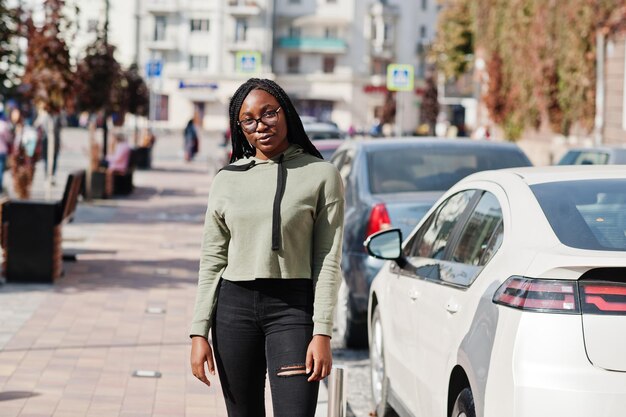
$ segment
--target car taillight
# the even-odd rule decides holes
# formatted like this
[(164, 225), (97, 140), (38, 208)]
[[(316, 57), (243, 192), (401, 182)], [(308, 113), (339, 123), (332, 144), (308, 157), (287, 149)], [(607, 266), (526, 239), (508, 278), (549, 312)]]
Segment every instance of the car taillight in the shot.
[(385, 205), (383, 203), (379, 203), (374, 206), (371, 211), (367, 227), (366, 234), (366, 238), (375, 233), (389, 228), (391, 227), (391, 223), (390, 218)]
[(581, 299), (582, 311), (586, 314), (621, 315), (626, 315), (626, 284), (622, 283), (595, 281), (583, 282), (579, 284)]
[(502, 305), (523, 310), (542, 312), (555, 313), (580, 314), (580, 309), (578, 301), (578, 287), (576, 281), (549, 280), (543, 279), (534, 279), (518, 276), (512, 276), (504, 282), (496, 292), (493, 298), (494, 302)]

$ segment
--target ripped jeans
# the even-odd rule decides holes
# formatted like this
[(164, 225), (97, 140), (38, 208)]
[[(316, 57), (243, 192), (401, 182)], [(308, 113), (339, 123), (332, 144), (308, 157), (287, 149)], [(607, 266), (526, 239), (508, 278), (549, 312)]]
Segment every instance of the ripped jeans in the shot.
[(319, 387), (319, 382), (308, 382), (305, 368), (306, 352), (312, 338), (313, 288), (311, 279), (258, 279), (253, 281), (233, 282), (222, 279), (219, 289), (216, 312), (212, 328), (212, 340), (217, 368), (229, 417), (265, 417), (265, 373), (269, 375), (274, 417), (314, 417)]

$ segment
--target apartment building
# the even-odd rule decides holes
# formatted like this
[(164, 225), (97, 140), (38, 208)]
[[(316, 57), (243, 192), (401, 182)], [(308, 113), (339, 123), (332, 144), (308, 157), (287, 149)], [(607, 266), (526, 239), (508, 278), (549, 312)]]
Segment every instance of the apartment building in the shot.
[(434, 36), (437, 8), (436, 0), (364, 1), (360, 0), (141, 0), (141, 21), (139, 59), (143, 66), (149, 61), (162, 63), (161, 76), (150, 79), (156, 99), (153, 114), (157, 125), (180, 127), (197, 111), (201, 116), (206, 130), (223, 130), (227, 125), (227, 107), (230, 97), (240, 83), (252, 76), (272, 78), (285, 88), (302, 114), (336, 122), (341, 128), (346, 129), (351, 125), (358, 129), (368, 129), (375, 121), (386, 98), (386, 68), (389, 63), (413, 64), (416, 69), (416, 91), (403, 93), (403, 130), (413, 130), (416, 126), (419, 107), (420, 80), (424, 72), (424, 48)]
[[(116, 46), (116, 58), (125, 67), (136, 61), (143, 70), (151, 63), (151, 71), (159, 74), (148, 79), (153, 95), (151, 114), (156, 126), (180, 129), (196, 112), (202, 116), (204, 129), (219, 131), (226, 129), (228, 102), (235, 89), (250, 76), (275, 79), (287, 91), (302, 114), (333, 121), (345, 130), (350, 126), (367, 131), (375, 122), (387, 97), (386, 68), (389, 63), (413, 64), (415, 68), (415, 91), (402, 93), (397, 118), (402, 121), (404, 131), (412, 131), (417, 125), (422, 80), (425, 69), (424, 50), (434, 36), (438, 7), (435, 0), (81, 0), (73, 0), (79, 4), (79, 32), (71, 46), (72, 55), (80, 60), (86, 45), (95, 39), (96, 31), (102, 28), (108, 11), (109, 21), (109, 41)], [(23, 0), (25, 4), (39, 11), (42, 0)]]

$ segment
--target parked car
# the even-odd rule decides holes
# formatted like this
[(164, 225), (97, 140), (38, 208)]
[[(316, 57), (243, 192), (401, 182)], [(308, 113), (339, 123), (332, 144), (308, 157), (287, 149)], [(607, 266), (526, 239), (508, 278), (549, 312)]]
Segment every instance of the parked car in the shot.
[(482, 170), (532, 165), (523, 151), (514, 144), (464, 139), (420, 138), (403, 137), (399, 139), (363, 139), (347, 140), (335, 153), (331, 161), (337, 166), (344, 181), (346, 202), (342, 265), (343, 279), (336, 310), (334, 336), (344, 347), (367, 347), (367, 303), (370, 283), (382, 265), (382, 261), (369, 257), (362, 247), (363, 240), (371, 234), (392, 226), (402, 229), (405, 234), (410, 231), (443, 192), (467, 175)]
[(378, 416), (448, 417), (473, 416), (484, 417), (623, 416), (626, 393), (626, 190), (626, 167), (577, 166), (573, 167), (518, 168), (477, 173), (466, 178), (447, 191), (403, 242), (400, 229), (387, 230), (369, 237), (365, 245), (370, 254), (388, 260), (372, 283), (368, 315), (372, 386)]
[(344, 139), (319, 139), (317, 140), (312, 140), (313, 145), (320, 151), (324, 160), (330, 160), (336, 150), (344, 143)]
[(305, 131), (310, 140), (334, 139), (345, 139), (345, 133), (338, 128), (334, 123), (326, 122), (304, 122), (303, 125)]
[(557, 165), (589, 165), (622, 164), (626, 164), (626, 148), (622, 147), (613, 147), (606, 146), (602, 147), (582, 148), (576, 148), (568, 150), (559, 161)]

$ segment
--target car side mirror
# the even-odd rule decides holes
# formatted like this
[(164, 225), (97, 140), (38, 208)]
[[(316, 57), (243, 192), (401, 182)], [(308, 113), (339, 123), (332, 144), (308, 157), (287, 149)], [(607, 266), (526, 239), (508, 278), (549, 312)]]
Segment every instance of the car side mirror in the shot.
[(379, 259), (390, 260), (394, 260), (402, 267), (406, 265), (406, 261), (402, 255), (402, 233), (400, 229), (389, 229), (370, 235), (364, 243), (369, 255)]

